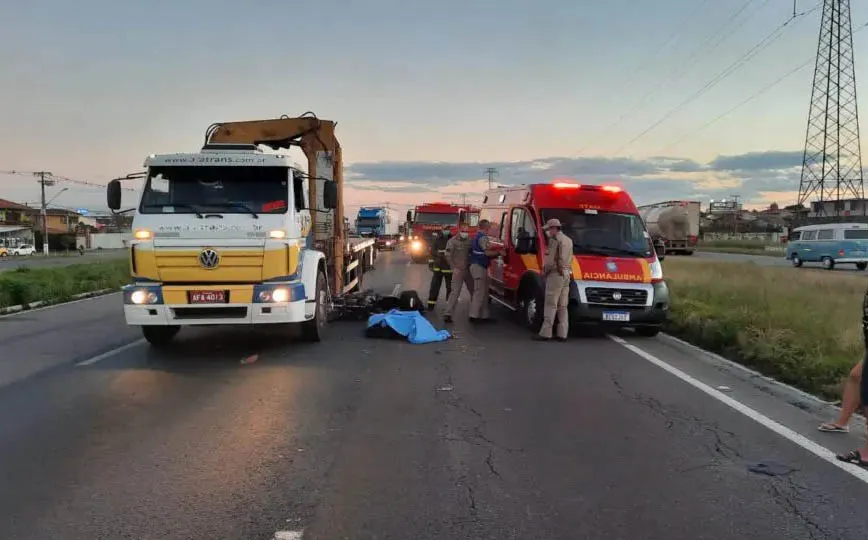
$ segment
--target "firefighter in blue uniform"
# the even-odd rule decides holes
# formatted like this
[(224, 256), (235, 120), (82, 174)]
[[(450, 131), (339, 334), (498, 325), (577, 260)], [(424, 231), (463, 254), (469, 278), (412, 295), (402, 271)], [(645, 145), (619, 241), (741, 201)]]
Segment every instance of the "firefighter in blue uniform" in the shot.
[(452, 270), (446, 258), (446, 245), (450, 237), (450, 229), (447, 225), (443, 230), (441, 234), (436, 234), (432, 240), (429, 256), (429, 267), (432, 271), (432, 275), (428, 301), (428, 308), (433, 309), (436, 305), (443, 282), (445, 281), (446, 289), (446, 297), (448, 298), (451, 293), (452, 287)]

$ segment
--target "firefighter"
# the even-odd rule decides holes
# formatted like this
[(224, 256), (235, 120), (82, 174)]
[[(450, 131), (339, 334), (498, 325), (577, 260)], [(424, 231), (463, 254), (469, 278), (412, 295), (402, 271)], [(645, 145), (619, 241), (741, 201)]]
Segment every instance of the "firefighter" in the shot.
[(469, 317), (469, 321), (473, 323), (481, 323), (494, 322), (489, 317), (489, 304), (488, 300), (489, 288), (489, 281), (488, 270), (492, 258), (502, 255), (499, 249), (493, 249), (490, 245), (490, 238), (488, 234), (490, 227), (490, 222), (483, 218), (478, 225), (478, 231), (472, 242), (469, 259), (470, 265), (470, 273), (473, 279), (473, 290)]
[(432, 275), (429, 294), (428, 305), (428, 309), (433, 309), (437, 302), (442, 284), (445, 279), (447, 299), (451, 293), (452, 289), (451, 279), (452, 275), (452, 271), (445, 255), (446, 248), (450, 235), (450, 230), (448, 226), (445, 226), (441, 234), (433, 236), (429, 258), (429, 267), (432, 271)]
[(543, 273), (545, 280), (545, 299), (542, 325), (538, 334), (534, 335), (532, 339), (540, 341), (551, 341), (555, 320), (557, 320), (557, 339), (564, 342), (567, 338), (569, 326), (567, 305), (569, 297), (569, 288), (571, 277), (571, 267), (573, 256), (573, 240), (561, 231), (561, 222), (557, 219), (549, 219), (545, 225), (545, 229), (548, 239), (543, 268)]
[(474, 289), (473, 279), (470, 274), (469, 267), (469, 257), (472, 241), (469, 237), (466, 224), (462, 224), (458, 235), (449, 239), (446, 245), (445, 256), (452, 271), (452, 291), (448, 296), (447, 306), (444, 316), (444, 322), (452, 322), (452, 317), (464, 284), (472, 297)]

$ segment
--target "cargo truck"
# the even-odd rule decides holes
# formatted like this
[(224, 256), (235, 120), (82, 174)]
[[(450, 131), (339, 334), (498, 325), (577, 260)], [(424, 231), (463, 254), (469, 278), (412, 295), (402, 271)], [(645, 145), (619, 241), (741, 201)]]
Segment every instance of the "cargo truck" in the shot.
[[(166, 346), (184, 326), (286, 324), (300, 327), (302, 339), (318, 342), (324, 338), (334, 298), (360, 288), (363, 273), (372, 267), (375, 256), (374, 239), (349, 238), (343, 211), (343, 169), (341, 148), (335, 136), (335, 123), (307, 113), (299, 117), (220, 123), (209, 126), (200, 152), (149, 156), (144, 163), (147, 171), (132, 223), (134, 239), (129, 248), (131, 283), (122, 290), (126, 324), (140, 326), (146, 340), (155, 346)], [(121, 179), (115, 179), (107, 187), (108, 207), (117, 213), (121, 207)], [(293, 151), (302, 156), (303, 165), (293, 159)]]
[(696, 201), (667, 201), (638, 207), (639, 212), (651, 237), (665, 246), (666, 253), (691, 255), (695, 252), (699, 237), (701, 203)]
[(360, 236), (378, 238), (386, 234), (387, 222), (387, 209), (383, 207), (363, 207), (359, 209), (356, 219), (356, 233)]

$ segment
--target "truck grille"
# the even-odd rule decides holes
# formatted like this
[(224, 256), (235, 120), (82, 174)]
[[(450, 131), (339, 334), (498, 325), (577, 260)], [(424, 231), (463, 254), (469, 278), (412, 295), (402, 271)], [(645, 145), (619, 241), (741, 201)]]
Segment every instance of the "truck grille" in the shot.
[[(595, 304), (617, 306), (645, 306), (648, 296), (648, 291), (640, 289), (616, 289), (592, 287), (586, 289), (586, 296), (589, 304)], [(621, 297), (616, 299), (617, 294)]]

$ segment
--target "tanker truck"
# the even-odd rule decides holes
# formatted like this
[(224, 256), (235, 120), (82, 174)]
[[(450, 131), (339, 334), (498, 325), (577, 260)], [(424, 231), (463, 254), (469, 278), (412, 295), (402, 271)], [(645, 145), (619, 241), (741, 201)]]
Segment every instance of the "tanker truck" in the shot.
[(648, 232), (655, 241), (660, 241), (664, 244), (666, 253), (692, 255), (695, 251), (699, 236), (700, 218), (700, 202), (694, 201), (667, 201), (638, 207), (640, 215), (645, 223)]

